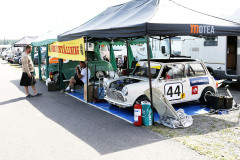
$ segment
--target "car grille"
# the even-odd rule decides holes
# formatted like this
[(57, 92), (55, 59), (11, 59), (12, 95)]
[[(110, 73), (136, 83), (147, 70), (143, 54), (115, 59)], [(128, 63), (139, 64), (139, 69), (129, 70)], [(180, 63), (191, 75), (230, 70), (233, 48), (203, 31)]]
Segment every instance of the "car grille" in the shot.
[(107, 97), (112, 98), (110, 99), (118, 100), (124, 102), (124, 98), (122, 94), (118, 91), (112, 89), (108, 89), (106, 92)]

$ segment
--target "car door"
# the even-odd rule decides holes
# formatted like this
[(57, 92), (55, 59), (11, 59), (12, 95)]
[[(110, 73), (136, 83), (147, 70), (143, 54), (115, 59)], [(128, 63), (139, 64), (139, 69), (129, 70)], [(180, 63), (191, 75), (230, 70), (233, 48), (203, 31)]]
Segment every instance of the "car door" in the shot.
[(188, 87), (190, 90), (189, 100), (191, 101), (193, 100), (197, 100), (199, 99), (201, 95), (203, 90), (208, 86), (210, 85), (210, 80), (202, 64), (200, 63), (187, 63), (185, 66), (185, 70), (187, 78), (188, 84), (187, 82)]
[(171, 103), (178, 103), (189, 100), (188, 99), (189, 91), (189, 89), (185, 87), (187, 82), (185, 74), (185, 68), (184, 64), (178, 63), (176, 64), (166, 64), (163, 69), (159, 80), (157, 85), (158, 87), (170, 102)]

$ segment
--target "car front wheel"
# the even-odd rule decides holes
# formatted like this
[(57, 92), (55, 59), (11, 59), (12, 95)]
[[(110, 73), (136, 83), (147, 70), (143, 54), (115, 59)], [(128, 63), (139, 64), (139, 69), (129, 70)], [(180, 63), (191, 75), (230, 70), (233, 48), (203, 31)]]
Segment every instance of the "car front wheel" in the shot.
[(145, 101), (150, 102), (149, 98), (145, 95), (144, 95), (140, 97), (135, 101), (134, 105), (138, 103), (141, 104), (141, 102)]

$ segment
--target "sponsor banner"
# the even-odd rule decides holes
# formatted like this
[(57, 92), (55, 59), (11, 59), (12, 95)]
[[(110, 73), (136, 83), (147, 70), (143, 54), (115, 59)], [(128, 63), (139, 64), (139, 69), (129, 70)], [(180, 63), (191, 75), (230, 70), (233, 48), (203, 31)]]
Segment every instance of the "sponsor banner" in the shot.
[(197, 25), (191, 24), (190, 26), (191, 30), (190, 33), (195, 34), (215, 34), (215, 30), (214, 26), (208, 25)]
[(208, 77), (202, 77), (198, 78), (193, 78), (189, 79), (190, 83), (190, 86), (194, 86), (203, 85), (209, 84), (209, 80)]
[(66, 59), (80, 61), (85, 61), (85, 49), (84, 38), (80, 38), (80, 39), (69, 41), (60, 42), (56, 42), (52, 43), (49, 47), (49, 56), (50, 56), (62, 59)]

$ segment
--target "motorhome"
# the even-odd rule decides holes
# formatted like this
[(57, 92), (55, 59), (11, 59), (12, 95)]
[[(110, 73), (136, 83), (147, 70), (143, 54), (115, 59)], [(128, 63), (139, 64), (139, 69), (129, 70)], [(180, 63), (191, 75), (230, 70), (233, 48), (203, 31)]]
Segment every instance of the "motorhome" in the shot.
[[(153, 58), (166, 58), (169, 54), (170, 50), (169, 39), (158, 40), (161, 38), (159, 37), (152, 37), (154, 38), (150, 38), (150, 46), (152, 53)], [(140, 60), (143, 59), (147, 59), (147, 44), (145, 43), (139, 43), (135, 45), (131, 45), (131, 47), (133, 54), (134, 57)], [(180, 40), (180, 37), (176, 37), (175, 36), (174, 41), (171, 42), (176, 44), (177, 45), (171, 45), (172, 47), (171, 49), (173, 54), (177, 54), (177, 56), (180, 52), (180, 48), (182, 48), (177, 44), (179, 40)], [(127, 51), (126, 47), (123, 47), (121, 55), (123, 56), (127, 56)]]
[(201, 37), (203, 38), (184, 36), (186, 37), (181, 37), (182, 48), (181, 55), (184, 56), (188, 56), (195, 59), (199, 59), (203, 61), (206, 65), (209, 71), (214, 77), (222, 79), (228, 79), (230, 80), (235, 79), (240, 80), (240, 37), (234, 36), (217, 36)]

